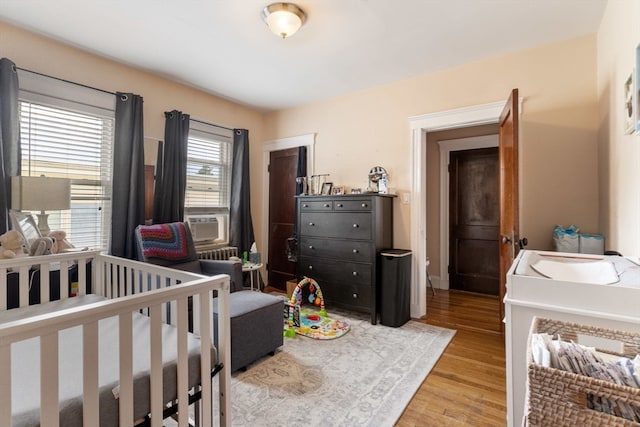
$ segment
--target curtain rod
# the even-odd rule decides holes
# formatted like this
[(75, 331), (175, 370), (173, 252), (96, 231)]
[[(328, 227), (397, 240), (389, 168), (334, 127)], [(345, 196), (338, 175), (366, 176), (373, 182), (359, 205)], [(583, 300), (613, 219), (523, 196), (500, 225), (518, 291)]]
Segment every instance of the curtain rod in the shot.
[[(53, 76), (31, 70), (16, 66), (16, 69), (34, 74), (45, 77), (50, 78), (67, 83), (72, 84), (94, 90), (113, 95), (117, 95), (116, 93), (106, 90), (87, 85), (81, 83), (73, 82), (68, 80)], [(192, 117), (190, 120), (204, 124), (216, 126), (228, 130), (233, 131), (235, 129), (213, 123), (207, 122), (202, 120), (196, 119)]]
[(17, 69), (23, 71), (35, 74), (41, 76), (54, 79), (60, 81), (71, 84), (94, 90), (113, 95), (114, 95), (115, 97), (116, 93), (102, 89), (79, 83), (71, 81), (57, 77), (34, 71), (16, 66)]
[(193, 121), (197, 122), (202, 124), (211, 125), (224, 129), (233, 131), (235, 129), (224, 126), (209, 122), (208, 122), (191, 117), (190, 120)]

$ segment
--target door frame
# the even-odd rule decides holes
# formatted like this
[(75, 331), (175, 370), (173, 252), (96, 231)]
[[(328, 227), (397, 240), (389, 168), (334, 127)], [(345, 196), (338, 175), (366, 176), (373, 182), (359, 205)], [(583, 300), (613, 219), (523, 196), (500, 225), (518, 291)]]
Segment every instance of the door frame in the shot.
[(449, 260), (449, 251), (450, 247), (449, 242), (450, 235), (449, 224), (449, 209), (450, 205), (449, 194), (450, 188), (448, 168), (451, 152), (483, 148), (498, 147), (499, 139), (497, 134), (490, 135), (478, 136), (456, 139), (439, 141), (437, 142), (440, 147), (440, 275), (438, 281), (438, 288), (443, 289), (449, 289), (449, 274), (448, 270)]
[[(487, 124), (494, 124), (499, 122), (500, 115), (504, 107), (506, 100), (409, 117), (410, 133), (412, 152), (412, 161), (410, 170), (411, 180), (411, 192), (413, 200), (410, 213), (412, 261), (411, 302), (411, 316), (418, 318), (426, 316), (426, 295), (427, 291), (426, 268), (427, 244), (426, 227), (427, 218), (426, 209), (426, 179), (427, 165), (426, 150), (427, 133), (436, 131)], [(518, 101), (522, 105), (522, 97)], [(522, 107), (518, 110), (522, 115)]]
[[(268, 168), (270, 161), (270, 152), (275, 151), (303, 146), (307, 146), (307, 171), (308, 177), (314, 173), (314, 155), (315, 139), (316, 133), (308, 134), (271, 140), (263, 143), (263, 159), (262, 212), (262, 226), (261, 249), (262, 253), (261, 258), (268, 261), (269, 217), (269, 173)], [(266, 262), (264, 267), (266, 270)]]

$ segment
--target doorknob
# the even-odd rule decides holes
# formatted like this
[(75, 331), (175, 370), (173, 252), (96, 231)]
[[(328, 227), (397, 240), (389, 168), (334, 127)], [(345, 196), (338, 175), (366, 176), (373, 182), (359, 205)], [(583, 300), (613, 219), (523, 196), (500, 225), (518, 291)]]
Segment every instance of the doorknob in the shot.
[(501, 236), (501, 240), (502, 244), (508, 244), (511, 259), (513, 260), (515, 257), (517, 249), (516, 248), (516, 242), (515, 240), (513, 231), (508, 235), (503, 235)]

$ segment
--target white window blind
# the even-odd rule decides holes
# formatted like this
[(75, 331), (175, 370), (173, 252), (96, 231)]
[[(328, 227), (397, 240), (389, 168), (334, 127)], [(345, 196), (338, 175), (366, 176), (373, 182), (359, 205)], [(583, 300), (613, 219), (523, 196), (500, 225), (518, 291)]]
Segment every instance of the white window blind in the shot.
[(67, 239), (77, 247), (108, 248), (111, 217), (111, 189), (113, 136), (115, 120), (115, 99), (113, 95), (99, 93), (95, 90), (40, 76), (20, 75), (20, 100), (19, 104), (22, 160), (20, 175), (70, 178), (71, 182), (71, 210), (49, 212), (49, 225), (52, 230), (64, 230), (67, 234)]
[(220, 231), (215, 243), (227, 243), (229, 206), (230, 200), (232, 141), (233, 135), (231, 130), (198, 121), (191, 120), (188, 142), (186, 190), (185, 195), (185, 215), (187, 219), (191, 214), (215, 216), (220, 224)]

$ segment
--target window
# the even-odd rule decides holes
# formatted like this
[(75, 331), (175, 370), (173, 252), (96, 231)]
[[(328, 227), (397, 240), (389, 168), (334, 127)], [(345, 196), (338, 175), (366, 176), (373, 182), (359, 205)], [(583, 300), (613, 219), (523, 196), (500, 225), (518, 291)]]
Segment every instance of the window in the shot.
[[(190, 222), (196, 242), (220, 245), (228, 244), (228, 234), (231, 174), (232, 142), (233, 135), (231, 130), (191, 119), (190, 124), (190, 129), (188, 141), (186, 189), (185, 196), (185, 219)], [(211, 225), (216, 223), (217, 227)]]
[(89, 246), (93, 248), (106, 249), (108, 245), (111, 219), (111, 180), (113, 136), (115, 117), (115, 96), (94, 90), (26, 72), (19, 75), (20, 87), (20, 99), (19, 106), (21, 141), (21, 176), (33, 176), (62, 177), (71, 179), (71, 209), (66, 211), (49, 211), (49, 225), (52, 230), (64, 230), (67, 234), (67, 239), (77, 247)]

